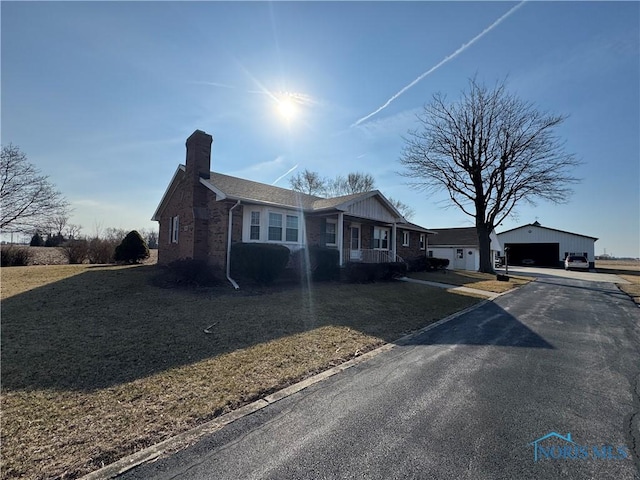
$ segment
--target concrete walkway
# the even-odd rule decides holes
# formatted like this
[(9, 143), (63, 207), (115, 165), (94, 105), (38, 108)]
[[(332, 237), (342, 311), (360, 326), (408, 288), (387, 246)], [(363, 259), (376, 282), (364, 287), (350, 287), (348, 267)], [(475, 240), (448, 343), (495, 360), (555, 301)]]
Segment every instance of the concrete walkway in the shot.
[(498, 293), (466, 287), (443, 283), (414, 279), (407, 277), (403, 277), (398, 280), (412, 283), (416, 283), (449, 290), (455, 292), (465, 293), (472, 294), (484, 297), (490, 300), (493, 300), (504, 293)]

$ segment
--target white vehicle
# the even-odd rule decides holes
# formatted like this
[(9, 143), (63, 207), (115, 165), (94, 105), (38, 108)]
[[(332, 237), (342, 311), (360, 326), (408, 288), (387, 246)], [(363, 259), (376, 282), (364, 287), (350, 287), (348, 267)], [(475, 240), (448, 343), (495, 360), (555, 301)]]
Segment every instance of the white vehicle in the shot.
[(569, 270), (574, 268), (584, 270), (589, 270), (589, 263), (586, 257), (582, 256), (578, 256), (570, 255), (565, 260), (565, 270)]

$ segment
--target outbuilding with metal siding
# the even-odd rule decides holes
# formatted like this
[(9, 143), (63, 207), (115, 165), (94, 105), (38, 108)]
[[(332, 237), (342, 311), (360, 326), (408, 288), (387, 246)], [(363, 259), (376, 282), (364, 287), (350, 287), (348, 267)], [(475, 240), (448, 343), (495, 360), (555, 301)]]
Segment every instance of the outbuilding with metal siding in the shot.
[(539, 222), (535, 222), (503, 232), (498, 234), (499, 243), (504, 248), (508, 247), (508, 262), (512, 265), (532, 265), (539, 266), (560, 267), (564, 266), (564, 259), (569, 255), (585, 255), (590, 263), (590, 268), (594, 268), (595, 250), (595, 243), (598, 238), (542, 226)]

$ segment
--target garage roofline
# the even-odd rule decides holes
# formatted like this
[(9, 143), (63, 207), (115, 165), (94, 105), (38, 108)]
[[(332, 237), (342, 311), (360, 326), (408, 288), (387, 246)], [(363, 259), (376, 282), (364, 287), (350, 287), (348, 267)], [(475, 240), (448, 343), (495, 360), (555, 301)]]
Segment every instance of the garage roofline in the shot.
[(599, 239), (596, 237), (594, 237), (576, 233), (557, 229), (543, 226), (539, 224), (531, 224), (531, 223), (498, 233), (497, 235), (501, 235), (505, 233), (511, 232), (522, 228), (531, 227), (535, 227), (544, 229), (557, 232), (578, 236), (590, 239), (596, 241)]

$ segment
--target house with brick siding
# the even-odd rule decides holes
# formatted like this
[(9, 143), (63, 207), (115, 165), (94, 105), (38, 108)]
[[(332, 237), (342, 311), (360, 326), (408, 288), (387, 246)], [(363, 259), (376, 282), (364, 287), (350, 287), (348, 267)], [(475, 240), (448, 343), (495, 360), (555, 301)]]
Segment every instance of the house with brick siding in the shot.
[(158, 264), (166, 264), (179, 259), (191, 258), (219, 266), (229, 272), (230, 247), (237, 242), (252, 242), (275, 243), (285, 245), (293, 252), (306, 246), (315, 245), (338, 249), (340, 266), (350, 262), (378, 263), (404, 260), (426, 255), (428, 230), (418, 225), (408, 222), (379, 190), (331, 198), (324, 198), (210, 171), (212, 136), (197, 129), (186, 141), (186, 163), (178, 166), (152, 219), (159, 222)]

